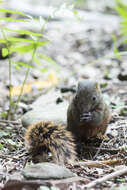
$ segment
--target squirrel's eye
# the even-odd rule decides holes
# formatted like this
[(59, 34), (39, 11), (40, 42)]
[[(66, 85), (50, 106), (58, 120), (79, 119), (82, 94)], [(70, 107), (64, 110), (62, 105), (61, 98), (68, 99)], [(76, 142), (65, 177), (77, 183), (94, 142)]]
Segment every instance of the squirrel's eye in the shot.
[(92, 99), (94, 102), (96, 100), (96, 96), (93, 96)]

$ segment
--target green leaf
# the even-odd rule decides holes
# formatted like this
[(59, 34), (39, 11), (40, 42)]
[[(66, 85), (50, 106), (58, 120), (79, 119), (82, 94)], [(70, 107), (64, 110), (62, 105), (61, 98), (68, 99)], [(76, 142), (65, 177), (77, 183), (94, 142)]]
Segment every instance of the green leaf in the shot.
[(121, 7), (117, 7), (116, 9), (122, 17), (123, 17), (127, 18), (127, 12)]
[(78, 11), (75, 9), (73, 9), (73, 13), (75, 16), (78, 15)]
[(1, 117), (5, 119), (6, 117), (7, 119), (8, 113), (6, 112), (2, 112), (1, 114), (0, 112)]
[(108, 84), (105, 82), (106, 83), (102, 83), (100, 84), (101, 88), (106, 88)]
[(3, 28), (2, 26), (3, 30), (15, 32), (19, 34), (26, 35), (41, 36), (39, 37), (44, 36), (40, 33), (33, 32), (26, 30), (17, 30), (4, 27)]
[(112, 35), (112, 37), (114, 44), (114, 48), (113, 48), (115, 56), (119, 59), (121, 58), (121, 57), (118, 50), (117, 46), (117, 42), (116, 37), (115, 35)]
[(41, 64), (39, 60), (35, 55), (34, 57), (34, 61), (37, 65), (41, 65)]
[(43, 59), (49, 63), (53, 64), (57, 64), (56, 63), (53, 59), (46, 55), (42, 54), (38, 54), (39, 56), (39, 58)]
[(10, 50), (11, 53), (15, 52), (22, 53), (22, 54), (27, 53), (31, 51), (35, 48), (33, 44), (28, 44), (30, 45), (25, 45), (18, 47), (20, 46), (16, 47), (11, 47)]
[(2, 48), (2, 56), (5, 57), (9, 54), (8, 49), (6, 48)]
[(23, 53), (21, 54), (27, 53), (33, 50), (39, 46), (40, 46), (44, 45), (48, 43), (48, 41), (44, 41), (40, 42), (34, 42), (27, 45), (24, 45), (16, 47), (10, 47), (10, 51), (11, 53), (14, 52)]
[(43, 73), (48, 71), (48, 68), (47, 69), (46, 67), (39, 70)]
[(22, 68), (18, 65), (15, 65), (15, 67), (18, 71), (19, 70)]
[(122, 108), (120, 111), (120, 115), (125, 116), (127, 116), (127, 108)]
[(22, 19), (16, 19), (9, 17), (0, 17), (0, 20), (8, 21), (19, 22), (28, 22), (28, 20)]
[(127, 42), (127, 38), (126, 38), (121, 42), (124, 44), (126, 44)]
[(6, 43), (6, 40), (0, 40), (0, 43)]
[(12, 64), (15, 64), (21, 66), (35, 68), (33, 67), (35, 66), (31, 65), (21, 62), (12, 62)]
[(14, 14), (18, 14), (24, 16), (25, 16), (27, 15), (21, 12), (16, 10), (17, 11), (13, 10), (5, 9), (0, 9), (0, 12), (10, 13)]
[(2, 43), (6, 44), (8, 40), (10, 42), (14, 44), (14, 43), (25, 42), (34, 42), (34, 40), (24, 38), (12, 37), (7, 37), (7, 39), (6, 37), (7, 41), (5, 40), (0, 39), (0, 43)]
[(8, 37), (7, 40), (11, 42), (35, 42), (33, 40), (24, 38), (12, 37)]
[(37, 46), (41, 46), (45, 45), (49, 43), (49, 41), (34, 41), (34, 44)]

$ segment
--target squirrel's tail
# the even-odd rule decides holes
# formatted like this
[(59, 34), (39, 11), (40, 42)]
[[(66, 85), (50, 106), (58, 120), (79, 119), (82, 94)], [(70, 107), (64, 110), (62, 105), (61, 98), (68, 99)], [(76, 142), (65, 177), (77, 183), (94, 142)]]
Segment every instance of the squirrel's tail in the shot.
[(28, 127), (25, 134), (25, 142), (26, 146), (32, 154), (35, 161), (48, 161), (49, 157), (49, 153), (51, 154), (53, 162), (59, 164), (72, 163), (74, 162), (76, 158), (76, 154), (75, 149), (74, 139), (71, 133), (65, 129), (67, 128), (63, 126), (50, 121), (43, 121), (34, 124)]

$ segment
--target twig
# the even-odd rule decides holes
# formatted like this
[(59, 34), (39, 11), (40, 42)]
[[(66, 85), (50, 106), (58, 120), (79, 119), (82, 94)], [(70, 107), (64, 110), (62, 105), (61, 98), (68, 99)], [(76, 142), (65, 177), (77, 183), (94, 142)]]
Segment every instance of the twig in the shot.
[(126, 117), (117, 115), (118, 116), (113, 116), (113, 119), (117, 119), (120, 120), (118, 119), (125, 120), (126, 120)]
[(99, 148), (100, 152), (109, 152), (113, 154), (119, 153), (117, 152), (121, 149), (113, 149), (98, 147), (100, 148), (96, 147), (92, 147), (94, 146), (90, 147), (92, 146), (87, 146), (86, 145), (85, 150), (88, 149), (86, 150), (98, 151)]
[[(0, 158), (2, 158), (2, 159), (13, 159), (13, 160), (20, 160), (23, 157), (25, 156), (25, 160), (27, 157), (31, 157), (28, 155), (28, 153), (25, 152), (25, 153), (22, 153), (21, 155), (18, 155), (18, 156), (16, 155), (16, 156), (13, 155), (4, 155), (4, 154), (0, 154)], [(17, 156), (17, 157), (16, 156)]]
[(84, 185), (84, 189), (87, 189), (92, 188), (97, 185), (105, 182), (112, 179), (113, 178), (126, 174), (127, 174), (127, 167), (125, 167), (125, 168), (118, 171), (113, 172), (110, 174), (104, 176), (100, 178), (93, 181), (86, 185)]
[(20, 122), (18, 121), (6, 120), (0, 120), (0, 123), (7, 123), (16, 124), (20, 124)]
[(84, 166), (88, 167), (92, 168), (90, 167), (95, 167), (102, 168), (104, 166), (109, 165), (107, 166), (111, 165), (109, 166), (120, 164), (126, 160), (126, 158), (123, 159), (113, 160), (96, 161), (89, 161), (85, 162), (84, 160), (84, 162), (82, 161), (78, 162), (79, 164)]
[(93, 158), (94, 161), (100, 152), (104, 142), (104, 138), (102, 142), (100, 145), (100, 146), (97, 151)]

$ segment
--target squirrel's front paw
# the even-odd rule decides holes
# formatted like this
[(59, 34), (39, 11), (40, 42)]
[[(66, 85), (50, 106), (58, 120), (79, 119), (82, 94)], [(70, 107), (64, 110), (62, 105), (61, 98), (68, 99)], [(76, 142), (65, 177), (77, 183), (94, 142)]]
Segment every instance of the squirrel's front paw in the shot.
[(80, 122), (87, 122), (91, 120), (92, 116), (91, 112), (86, 112), (80, 115)]

